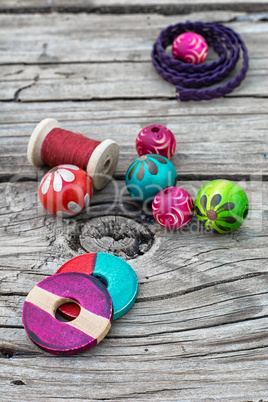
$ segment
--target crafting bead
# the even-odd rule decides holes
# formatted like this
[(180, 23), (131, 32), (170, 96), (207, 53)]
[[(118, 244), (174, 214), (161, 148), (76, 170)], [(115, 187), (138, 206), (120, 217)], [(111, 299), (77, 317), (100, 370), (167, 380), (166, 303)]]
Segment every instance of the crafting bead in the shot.
[(93, 189), (90, 178), (85, 171), (78, 167), (73, 165), (60, 165), (50, 170), (42, 179), (39, 188), (39, 199), (46, 210), (53, 215), (64, 218), (73, 216), (84, 210), (89, 205)]
[(228, 233), (232, 232), (242, 225), (248, 215), (249, 205), (247, 196), (240, 186), (228, 180), (218, 179), (219, 180), (214, 180), (204, 185), (198, 193), (195, 202), (195, 213), (198, 219), (202, 221), (207, 229), (212, 228), (221, 233)]
[[(120, 317), (128, 311), (133, 305), (136, 299), (138, 291), (138, 280), (135, 272), (127, 262), (116, 256), (105, 253), (89, 253), (80, 255), (68, 261), (60, 267), (57, 273), (66, 272), (80, 272), (86, 274), (95, 276), (103, 282), (107, 288), (112, 300), (114, 312), (114, 320)], [(73, 303), (63, 305), (59, 308), (61, 312), (67, 319), (76, 317), (79, 312), (79, 307)]]
[[(108, 332), (111, 326), (112, 316), (112, 304), (110, 296), (105, 286), (97, 279), (93, 277), (79, 273), (72, 272), (70, 273), (63, 273), (51, 276), (43, 280), (34, 287), (28, 295), (24, 303), (22, 315), (23, 324), (26, 331), (31, 340), (41, 348), (50, 353), (61, 355), (70, 355), (79, 353), (89, 349), (101, 341)], [(55, 315), (58, 307), (65, 302), (69, 302), (70, 299), (76, 301), (80, 306), (80, 314), (75, 320), (68, 322), (58, 321)]]
[(186, 63), (199, 64), (203, 63), (206, 59), (208, 54), (208, 47), (207, 43), (204, 38), (200, 35), (196, 33), (192, 32), (187, 32), (179, 35), (173, 42), (172, 49), (172, 53), (174, 57)]
[(167, 127), (160, 125), (151, 125), (142, 129), (138, 135), (136, 139), (136, 147), (137, 153), (141, 156), (147, 154), (158, 154), (163, 156), (169, 159), (171, 159), (175, 152), (176, 146), (176, 142), (175, 138), (173, 134)]
[(188, 224), (191, 220), (193, 215), (193, 201), (191, 195), (185, 190), (179, 187), (168, 187), (157, 194), (154, 199), (152, 205), (152, 209), (153, 215), (157, 222), (162, 226), (168, 229), (176, 230), (183, 227)]
[(143, 202), (150, 202), (158, 192), (167, 187), (175, 184), (177, 176), (176, 170), (172, 163), (165, 157), (158, 155), (148, 154), (150, 155), (144, 155), (135, 160), (129, 168), (126, 174), (126, 182), (127, 188), (131, 196), (137, 200)]

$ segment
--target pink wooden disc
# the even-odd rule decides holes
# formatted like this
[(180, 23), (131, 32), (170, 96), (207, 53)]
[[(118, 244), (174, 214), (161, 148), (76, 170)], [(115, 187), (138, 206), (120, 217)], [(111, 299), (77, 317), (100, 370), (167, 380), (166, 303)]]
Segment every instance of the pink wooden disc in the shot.
[[(97, 253), (88, 253), (84, 255), (77, 256), (68, 261), (61, 266), (56, 273), (71, 272), (78, 272), (83, 273), (88, 275), (92, 275), (94, 271), (97, 257)], [(72, 302), (71, 303), (67, 303), (59, 307), (60, 313), (65, 319), (70, 320), (77, 317), (80, 313), (80, 309), (78, 305)]]
[[(99, 280), (92, 276), (74, 272), (68, 272), (51, 276), (38, 283), (29, 293), (24, 303), (22, 315), (23, 324), (26, 331), (31, 340), (41, 348), (50, 353), (60, 355), (70, 355), (77, 354), (89, 349), (101, 341), (108, 332), (111, 326), (113, 312), (111, 298), (106, 288)], [(63, 304), (70, 301), (74, 301), (80, 305), (80, 313), (77, 318), (69, 322), (63, 322), (56, 320), (55, 315), (58, 307)]]

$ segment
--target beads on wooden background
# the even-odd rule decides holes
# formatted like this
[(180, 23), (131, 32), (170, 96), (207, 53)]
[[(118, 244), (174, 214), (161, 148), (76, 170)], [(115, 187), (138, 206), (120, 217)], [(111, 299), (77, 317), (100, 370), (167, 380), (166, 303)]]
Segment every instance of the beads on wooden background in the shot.
[(154, 124), (145, 127), (140, 131), (136, 139), (136, 149), (139, 156), (150, 154), (158, 154), (163, 156), (167, 158), (167, 159), (171, 159), (175, 152), (176, 148), (176, 141), (174, 135), (167, 127), (158, 124)]
[[(153, 200), (152, 205), (152, 212), (154, 217), (159, 224), (167, 229), (176, 230), (185, 226), (191, 221), (193, 214), (193, 200), (190, 194), (182, 188), (174, 187), (176, 180), (176, 170), (170, 161), (166, 158), (159, 154), (162, 152), (169, 156), (174, 156), (170, 149), (175, 151), (176, 141), (174, 136), (169, 129), (160, 125), (153, 124), (142, 129), (138, 135), (136, 141), (136, 148), (138, 153), (143, 155), (131, 164), (128, 170), (125, 178), (127, 189), (132, 197), (141, 202), (149, 202)], [(207, 229), (211, 228), (221, 233), (229, 233), (235, 230), (242, 225), (247, 216), (249, 207), (247, 197), (244, 191), (237, 185), (227, 180), (215, 180), (206, 184), (199, 192), (196, 198), (195, 205), (195, 213), (198, 220), (202, 221)], [(158, 144), (157, 137), (159, 134), (159, 140), (164, 138), (162, 145), (157, 149)], [(151, 154), (152, 150), (157, 150), (157, 154)]]
[(157, 222), (162, 226), (168, 229), (176, 230), (185, 226), (191, 221), (193, 214), (193, 201), (191, 195), (185, 190), (179, 187), (168, 187), (157, 194), (154, 199), (152, 205), (152, 209), (153, 215)]
[(90, 178), (85, 171), (74, 165), (60, 165), (55, 167), (45, 174), (41, 181), (39, 188), (39, 199), (46, 210), (53, 215), (64, 218), (76, 215), (87, 207), (88, 207), (92, 196), (93, 188)]
[(234, 183), (228, 180), (218, 179), (219, 180), (214, 180), (204, 185), (198, 193), (195, 202), (195, 213), (197, 218), (202, 221), (207, 229), (213, 228), (215, 230), (220, 233), (230, 233), (240, 227), (245, 220), (248, 214), (249, 206), (247, 195), (241, 187)]
[(126, 174), (125, 180), (128, 191), (132, 197), (141, 202), (150, 202), (159, 191), (169, 186), (174, 186), (176, 181), (177, 175), (176, 170), (172, 163), (165, 157), (159, 155), (147, 154), (149, 155), (144, 155), (135, 160), (130, 166)]
[(204, 37), (194, 32), (187, 32), (181, 34), (174, 39), (172, 46), (172, 53), (175, 58), (180, 60), (186, 63), (196, 64), (202, 64), (206, 60), (208, 53), (208, 45)]

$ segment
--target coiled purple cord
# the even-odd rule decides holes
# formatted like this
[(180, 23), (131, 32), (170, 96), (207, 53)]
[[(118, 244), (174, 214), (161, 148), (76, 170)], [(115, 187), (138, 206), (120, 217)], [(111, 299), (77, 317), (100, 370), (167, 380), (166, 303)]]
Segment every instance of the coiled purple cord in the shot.
[[(158, 73), (166, 80), (176, 86), (176, 95), (177, 99), (184, 101), (195, 100), (193, 101), (206, 100), (221, 97), (231, 92), (240, 85), (245, 76), (248, 69), (248, 56), (246, 47), (239, 34), (227, 27), (218, 23), (186, 22), (169, 26), (161, 32), (157, 40), (153, 46), (152, 55), (152, 62)], [(170, 55), (166, 53), (165, 49), (172, 44), (175, 38), (182, 33), (188, 31), (195, 32), (203, 36), (206, 40), (209, 46), (213, 47), (214, 51), (219, 55), (219, 59), (210, 63), (197, 65), (191, 64), (187, 64), (179, 60), (175, 59)], [(216, 87), (206, 89), (206, 87), (216, 84), (227, 78), (234, 69), (239, 59), (240, 49), (242, 49), (243, 57), (243, 62), (242, 67), (238, 74), (228, 82)]]

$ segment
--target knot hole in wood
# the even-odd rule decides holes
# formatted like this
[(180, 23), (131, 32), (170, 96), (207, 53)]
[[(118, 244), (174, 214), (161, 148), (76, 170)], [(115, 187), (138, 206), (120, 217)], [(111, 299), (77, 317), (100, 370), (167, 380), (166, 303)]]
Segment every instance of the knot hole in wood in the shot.
[(132, 259), (144, 254), (152, 247), (154, 240), (154, 235), (148, 228), (132, 219), (120, 216), (107, 216), (94, 218), (86, 223), (81, 229), (81, 233), (79, 238), (81, 246), (88, 252), (104, 252), (111, 253), (124, 259)]
[(2, 347), (2, 349), (0, 345), (0, 358), (5, 358), (7, 359), (12, 358), (15, 352), (10, 348), (8, 348)]

